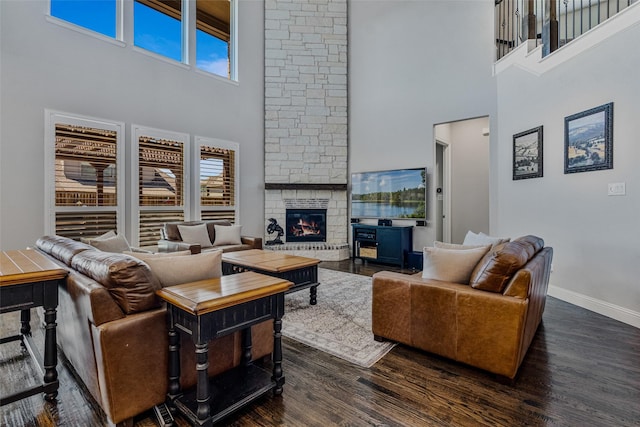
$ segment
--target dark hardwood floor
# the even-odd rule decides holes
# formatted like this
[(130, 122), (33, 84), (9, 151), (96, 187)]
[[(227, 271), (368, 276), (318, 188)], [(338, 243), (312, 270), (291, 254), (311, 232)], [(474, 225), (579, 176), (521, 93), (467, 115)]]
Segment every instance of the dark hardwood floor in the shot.
[[(640, 330), (556, 299), (549, 297), (541, 326), (513, 384), (507, 384), (482, 371), (400, 345), (371, 368), (361, 368), (289, 339), (284, 339), (284, 369), (286, 380), (283, 396), (264, 398), (236, 413), (219, 425), (230, 426), (482, 426), (640, 426)], [(0, 408), (0, 426), (99, 426), (104, 424), (104, 416), (73, 377), (67, 365), (59, 364), (61, 386), (57, 404), (53, 405), (36, 396)], [(0, 347), (1, 392), (16, 382), (28, 382), (34, 371), (18, 347), (10, 343)], [(393, 267), (346, 262), (322, 262), (321, 267), (367, 275)], [(10, 313), (1, 316), (0, 336), (8, 335), (7, 331), (18, 323), (17, 315)], [(136, 427), (156, 425), (154, 416), (149, 412), (136, 418)], [(178, 426), (188, 425), (183, 419), (177, 418)]]

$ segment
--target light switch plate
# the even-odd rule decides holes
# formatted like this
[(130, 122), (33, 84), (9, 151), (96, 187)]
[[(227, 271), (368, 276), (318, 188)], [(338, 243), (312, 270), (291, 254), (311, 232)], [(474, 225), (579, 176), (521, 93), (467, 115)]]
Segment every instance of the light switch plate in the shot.
[(608, 186), (608, 195), (611, 196), (622, 196), (626, 194), (626, 187), (625, 182), (620, 182), (618, 183), (609, 183)]

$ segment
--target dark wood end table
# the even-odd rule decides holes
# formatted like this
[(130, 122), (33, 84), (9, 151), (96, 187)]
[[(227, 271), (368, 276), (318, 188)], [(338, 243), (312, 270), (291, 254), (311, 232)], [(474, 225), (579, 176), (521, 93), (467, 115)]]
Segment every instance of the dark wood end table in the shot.
[[(282, 366), (281, 330), (284, 311), (284, 293), (293, 285), (289, 281), (252, 272), (238, 274), (163, 288), (156, 293), (166, 302), (169, 314), (169, 387), (167, 398), (168, 404), (186, 416), (193, 425), (209, 426), (245, 405), (270, 391), (277, 395), (282, 394), (284, 382)], [(215, 377), (208, 381), (208, 344), (210, 340), (238, 331), (242, 331), (242, 353), (240, 366)], [(274, 331), (273, 372), (269, 372), (251, 362), (251, 325), (273, 318)], [(182, 393), (180, 386), (179, 331), (191, 336), (196, 348), (197, 387), (194, 393)]]
[(319, 259), (305, 257), (273, 251), (257, 249), (222, 253), (222, 270), (225, 275), (234, 274), (247, 271), (253, 271), (290, 281), (294, 284), (287, 293), (294, 292), (304, 289), (310, 288), (310, 304), (314, 306), (317, 302), (317, 288), (320, 284), (318, 280), (318, 269)]
[[(20, 250), (4, 251), (0, 253), (0, 313), (5, 313), (21, 310), (21, 323), (20, 334), (6, 337), (0, 339), (0, 344), (16, 341), (20, 341), (34, 360), (43, 378), (43, 382), (36, 386), (0, 398), (0, 406), (43, 392), (47, 401), (55, 401), (59, 384), (57, 370), (56, 314), (58, 302), (58, 285), (67, 276), (68, 272), (36, 250), (30, 249)], [(41, 306), (45, 309), (45, 330), (44, 359), (39, 353), (32, 339), (30, 324), (30, 308)]]

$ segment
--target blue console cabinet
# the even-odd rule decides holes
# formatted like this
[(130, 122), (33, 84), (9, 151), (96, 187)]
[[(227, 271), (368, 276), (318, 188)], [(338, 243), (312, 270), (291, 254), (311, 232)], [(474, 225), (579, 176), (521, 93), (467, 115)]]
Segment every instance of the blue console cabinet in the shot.
[(412, 251), (412, 236), (413, 226), (380, 226), (372, 225), (352, 224), (353, 230), (353, 259), (358, 258), (369, 261), (397, 265), (404, 268), (406, 264), (406, 254)]

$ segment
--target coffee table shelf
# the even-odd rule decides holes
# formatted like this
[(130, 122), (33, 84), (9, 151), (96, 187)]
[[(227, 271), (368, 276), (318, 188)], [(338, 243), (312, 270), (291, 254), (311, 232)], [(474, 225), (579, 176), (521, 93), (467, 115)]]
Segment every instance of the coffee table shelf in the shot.
[[(209, 380), (209, 388), (211, 395), (214, 399), (210, 401), (210, 422), (215, 423), (247, 404), (268, 393), (276, 387), (276, 383), (272, 379), (272, 373), (258, 366), (252, 364), (248, 366), (237, 367), (214, 377)], [(196, 416), (198, 405), (196, 391), (192, 390), (176, 399), (175, 404), (179, 411), (187, 416), (192, 424), (198, 424)]]

